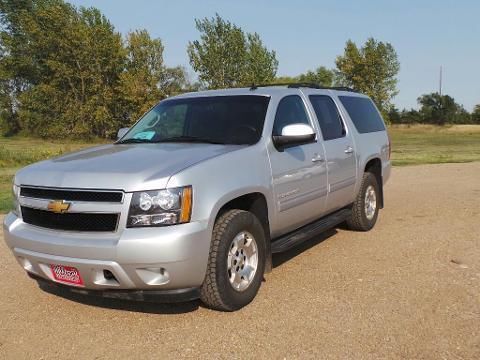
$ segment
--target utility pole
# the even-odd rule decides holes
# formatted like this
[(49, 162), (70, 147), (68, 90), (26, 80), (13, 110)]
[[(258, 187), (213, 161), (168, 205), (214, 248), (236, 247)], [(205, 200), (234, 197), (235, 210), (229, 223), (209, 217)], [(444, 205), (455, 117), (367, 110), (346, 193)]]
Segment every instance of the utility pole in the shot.
[(440, 66), (439, 81), (439, 95), (442, 96), (442, 66)]

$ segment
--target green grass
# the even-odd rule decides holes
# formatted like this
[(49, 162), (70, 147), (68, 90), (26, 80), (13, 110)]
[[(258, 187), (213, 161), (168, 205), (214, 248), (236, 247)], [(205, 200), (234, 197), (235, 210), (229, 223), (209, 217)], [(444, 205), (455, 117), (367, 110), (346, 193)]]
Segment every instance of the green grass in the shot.
[(83, 148), (96, 145), (96, 143), (90, 143), (74, 141), (52, 141), (39, 139), (18, 137), (0, 137), (0, 214), (8, 212), (12, 207), (12, 200), (11, 196), (12, 188), (12, 177), (18, 169), (29, 164)]
[(86, 147), (95, 145), (95, 143), (91, 143), (71, 141), (67, 142), (51, 141), (39, 139), (14, 137), (9, 138), (5, 137), (0, 137), (0, 169), (11, 167), (21, 167), (42, 160), (50, 158)]
[(12, 178), (17, 168), (0, 168), (0, 214), (6, 212), (12, 208), (12, 202), (11, 195), (12, 189), (11, 184)]
[[(394, 166), (439, 163), (480, 161), (480, 125), (459, 125), (447, 127), (440, 127), (425, 125), (401, 126), (391, 126), (389, 132), (392, 139), (392, 158)], [(31, 163), (96, 144), (94, 142), (50, 141), (38, 139), (15, 137), (10, 138), (0, 137), (0, 213), (4, 213), (11, 209), (11, 183), (13, 175), (18, 169)]]
[(392, 140), (392, 155), (393, 165), (399, 166), (404, 165), (430, 164), (437, 163), (459, 163), (476, 161), (480, 161), (480, 125), (459, 125), (442, 127), (425, 125), (415, 125), (413, 126), (392, 126), (389, 130)]

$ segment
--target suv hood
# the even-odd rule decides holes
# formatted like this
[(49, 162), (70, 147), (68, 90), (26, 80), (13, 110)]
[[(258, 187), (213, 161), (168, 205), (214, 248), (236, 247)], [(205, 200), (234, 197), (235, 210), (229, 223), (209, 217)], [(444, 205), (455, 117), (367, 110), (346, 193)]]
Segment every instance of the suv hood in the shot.
[(27, 185), (51, 187), (80, 188), (107, 189), (119, 189), (127, 192), (165, 188), (170, 177), (188, 167), (200, 162), (245, 147), (237, 145), (194, 144), (190, 143), (164, 143), (162, 144), (113, 144), (86, 149), (49, 160), (36, 163), (21, 170), (16, 174), (15, 181), (16, 185)]

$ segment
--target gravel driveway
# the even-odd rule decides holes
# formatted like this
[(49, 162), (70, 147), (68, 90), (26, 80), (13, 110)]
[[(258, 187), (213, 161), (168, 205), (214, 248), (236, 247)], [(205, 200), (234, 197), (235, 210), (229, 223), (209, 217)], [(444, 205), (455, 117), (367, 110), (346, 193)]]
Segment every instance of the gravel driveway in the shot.
[(383, 358), (480, 359), (480, 162), (475, 163), (435, 165), (394, 168), (391, 180), (385, 189), (386, 207), (381, 213), (376, 227), (369, 233), (357, 233), (339, 229), (333, 230), (299, 248), (274, 258), (275, 269), (266, 278), (255, 301), (237, 313), (220, 313), (203, 308), (199, 302), (169, 305), (138, 303), (76, 297), (61, 297), (43, 291), (22, 272), (0, 237), (0, 358), (84, 358), (177, 358), (181, 356), (195, 358)]

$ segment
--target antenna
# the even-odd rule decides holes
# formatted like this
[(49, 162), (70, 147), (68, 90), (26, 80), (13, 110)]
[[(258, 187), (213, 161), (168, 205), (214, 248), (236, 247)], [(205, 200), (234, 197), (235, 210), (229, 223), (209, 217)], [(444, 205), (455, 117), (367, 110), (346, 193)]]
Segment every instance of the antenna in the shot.
[(442, 66), (440, 66), (439, 81), (439, 95), (442, 96)]

